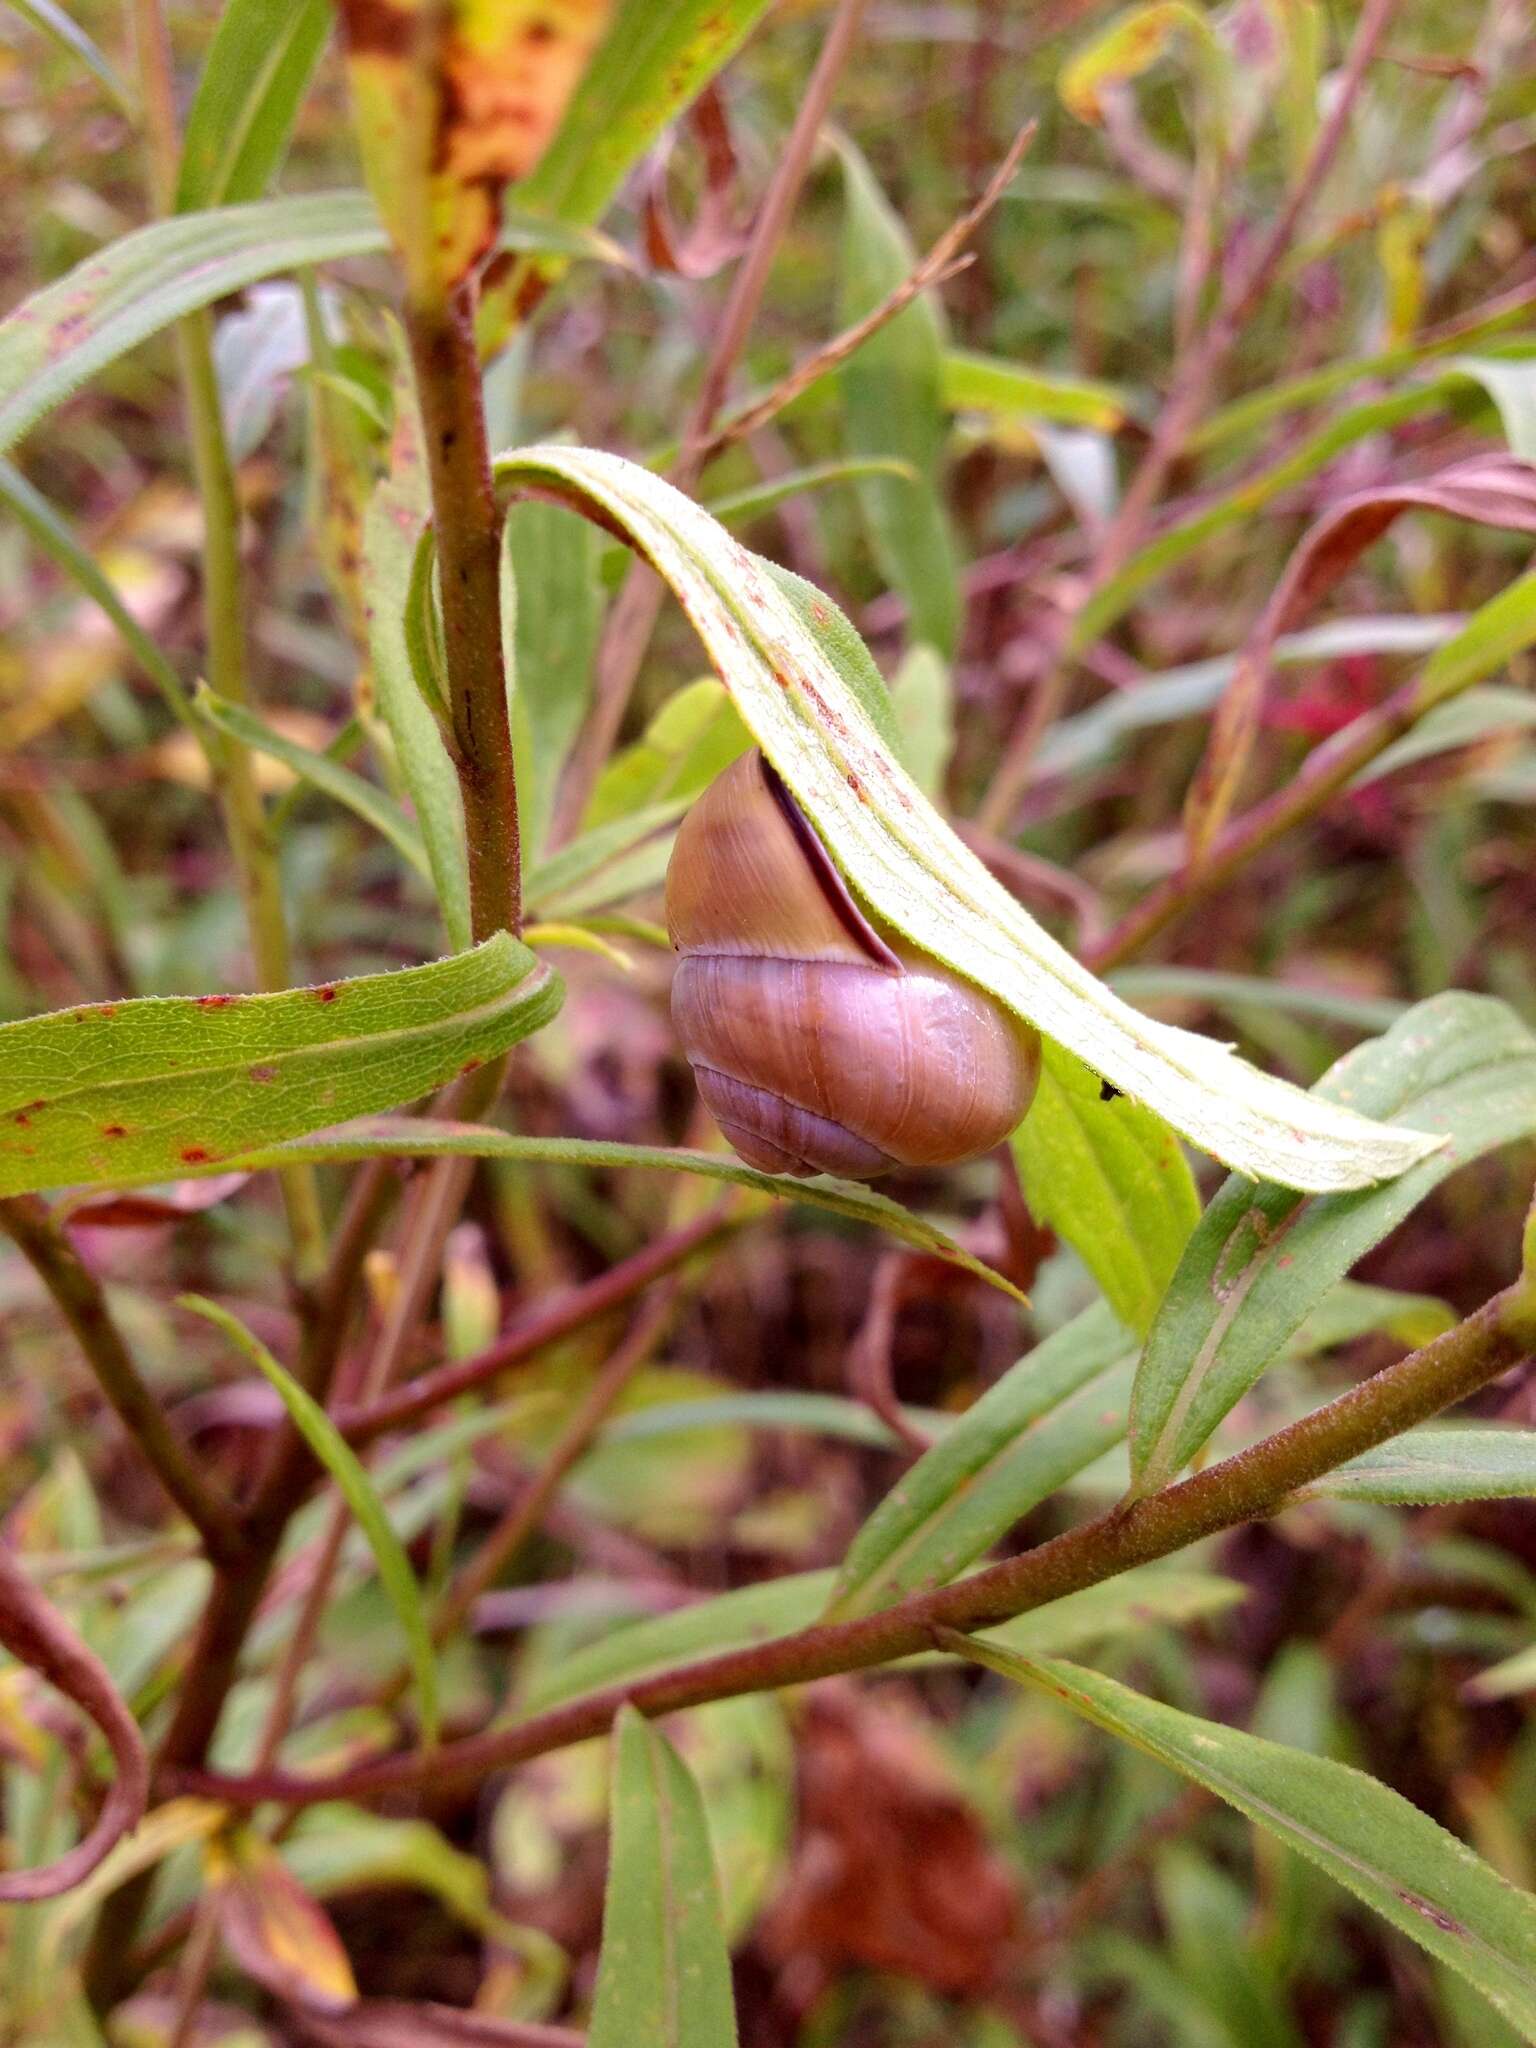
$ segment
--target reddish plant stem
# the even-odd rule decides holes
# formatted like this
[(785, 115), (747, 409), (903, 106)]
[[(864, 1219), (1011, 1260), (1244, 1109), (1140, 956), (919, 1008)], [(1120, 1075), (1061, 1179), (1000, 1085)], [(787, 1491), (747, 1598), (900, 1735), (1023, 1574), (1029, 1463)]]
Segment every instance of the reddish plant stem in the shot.
[(334, 1417), (344, 1436), (356, 1449), (390, 1430), (404, 1426), (514, 1366), (616, 1308), (668, 1272), (736, 1227), (729, 1209), (719, 1205), (674, 1230), (590, 1280), (530, 1312), (479, 1354), (421, 1376), (397, 1391), (366, 1406), (340, 1409)]
[(475, 1600), (496, 1581), (541, 1526), (565, 1479), (589, 1447), (637, 1372), (651, 1356), (672, 1318), (680, 1285), (675, 1277), (662, 1285), (652, 1300), (643, 1305), (626, 1334), (581, 1395), (532, 1480), (451, 1584), (433, 1621), (434, 1638), (445, 1641), (466, 1618)]
[(1081, 948), (1084, 962), (1100, 973), (1120, 963), (1188, 909), (1208, 895), (1285, 832), (1314, 814), (1364, 767), (1416, 724), (1426, 708), (1420, 683), (1411, 681), (1310, 753), (1291, 781), (1224, 827), (1196, 867), (1180, 870), (1152, 889), (1104, 935)]
[(652, 1717), (726, 1697), (794, 1685), (898, 1659), (930, 1647), (938, 1630), (981, 1630), (1176, 1551), (1228, 1527), (1276, 1512), (1298, 1491), (1337, 1466), (1420, 1423), (1529, 1358), (1536, 1346), (1536, 1290), (1518, 1285), (1496, 1296), (1456, 1328), (1273, 1436), (1156, 1494), (1124, 1504), (1026, 1553), (862, 1619), (813, 1627), (586, 1696), (516, 1724), (428, 1751), (383, 1758), (318, 1780), (268, 1772), (237, 1776), (204, 1772), (172, 1773), (165, 1787), (250, 1806), (273, 1799), (295, 1807), (338, 1797), (363, 1801), (429, 1786), (439, 1793), (479, 1785), (487, 1774), (603, 1733), (626, 1702)]
[(234, 1507), (207, 1478), (168, 1421), (162, 1405), (140, 1375), (99, 1284), (44, 1201), (34, 1194), (0, 1199), (0, 1223), (21, 1250), (73, 1332), (102, 1391), (165, 1490), (197, 1532), (209, 1559), (218, 1567), (231, 1567), (244, 1555), (245, 1541)]
[[(155, 1760), (158, 1770), (195, 1765), (205, 1759), (237, 1671), (240, 1651), (253, 1621), (288, 1520), (303, 1497), (317, 1467), (303, 1440), (286, 1417), (277, 1431), (266, 1468), (243, 1520), (245, 1551), (236, 1564), (217, 1572), (179, 1686), (174, 1713)], [(362, 1265), (399, 1184), (388, 1162), (371, 1163), (354, 1181), (321, 1286), (314, 1292), (295, 1375), (322, 1404), (336, 1369), (351, 1316)], [(152, 1868), (128, 1880), (104, 1902), (82, 1967), (87, 1996), (98, 2012), (115, 2003), (129, 1981), (134, 1940), (157, 1874)]]
[(481, 376), (468, 287), (438, 306), (406, 306), (406, 323), (423, 423), (436, 543), (454, 757), (463, 799), (473, 934), (478, 942), (498, 930), (520, 931), (522, 922), (520, 842), (502, 636), (500, 585), (501, 520), (491, 479)]
[[(1146, 449), (1112, 519), (1098, 541), (1072, 613), (1057, 622), (1058, 646), (1069, 641), (1072, 621), (1100, 587), (1116, 574), (1139, 545), (1161, 490), (1216, 389), (1220, 374), (1250, 315), (1269, 288), (1342, 147), (1367, 72), (1396, 9), (1397, 0), (1365, 0), (1329, 114), (1272, 228), (1231, 280), (1206, 328), (1180, 361)], [(1041, 737), (1057, 716), (1065, 697), (1069, 658), (1064, 651), (1034, 689), (976, 814), (977, 825), (991, 832), (1006, 832)]]

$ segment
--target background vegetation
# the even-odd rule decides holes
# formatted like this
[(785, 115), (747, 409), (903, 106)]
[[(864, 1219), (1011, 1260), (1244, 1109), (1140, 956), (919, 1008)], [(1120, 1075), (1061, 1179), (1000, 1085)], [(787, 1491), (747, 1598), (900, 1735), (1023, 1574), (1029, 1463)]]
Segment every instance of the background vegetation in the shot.
[[(1533, 1325), (1536, 643), (1536, 40), (1520, 0), (869, 4), (351, 5), (13, 0), (0, 26), (0, 1186), (4, 1885), (65, 1859), (2, 1923), (6, 2041), (142, 2048), (440, 2044), (1039, 2048), (1426, 2048), (1536, 2039)], [(877, 1194), (737, 1171), (701, 1113), (669, 1020), (660, 879), (685, 804), (774, 716), (772, 682), (706, 628), (712, 578), (740, 597), (740, 562), (647, 477), (658, 474), (849, 613), (891, 688), (888, 702), (814, 605), (790, 623), (1010, 894), (1142, 1013), (1207, 1034), (1311, 1092), (1294, 1132), (1212, 1044), (1149, 1105), (1099, 1041), (1072, 1040), (1010, 1148)], [(1446, 1146), (1308, 1182), (1302, 1139), (1337, 1101)], [(916, 890), (959, 872), (935, 819)], [(1009, 971), (1059, 999), (1023, 925)], [(1253, 1119), (1274, 1169), (1208, 1135)], [(688, 613), (621, 543), (641, 533)], [(511, 22), (538, 60), (524, 76), (495, 40)], [(485, 475), (483, 448), (541, 450)]]

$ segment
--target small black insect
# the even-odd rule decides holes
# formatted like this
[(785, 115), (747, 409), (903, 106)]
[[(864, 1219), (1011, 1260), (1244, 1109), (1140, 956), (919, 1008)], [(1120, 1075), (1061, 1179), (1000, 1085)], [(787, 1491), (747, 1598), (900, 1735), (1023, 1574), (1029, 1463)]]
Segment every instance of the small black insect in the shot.
[(1100, 1080), (1099, 1100), (1104, 1103), (1108, 1103), (1123, 1097), (1123, 1091), (1107, 1080)]

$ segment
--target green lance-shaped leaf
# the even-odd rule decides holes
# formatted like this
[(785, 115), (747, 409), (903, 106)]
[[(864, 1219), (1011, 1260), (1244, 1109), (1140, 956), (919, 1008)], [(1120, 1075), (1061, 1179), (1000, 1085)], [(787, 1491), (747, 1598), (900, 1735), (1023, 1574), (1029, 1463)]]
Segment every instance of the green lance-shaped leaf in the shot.
[(1099, 1302), (1036, 1347), (968, 1409), (952, 1429), (902, 1477), (857, 1534), (844, 1560), (827, 1616), (841, 1620), (876, 1611), (913, 1592), (947, 1584), (979, 1557), (1020, 1517), (1124, 1437), (1136, 1343)]
[(1002, 358), (954, 349), (945, 351), (942, 368), (942, 392), (947, 405), (956, 410), (980, 415), (999, 429), (1028, 428), (1039, 421), (1111, 432), (1121, 426), (1132, 407), (1127, 393), (1109, 384), (1022, 367)]
[(598, 1978), (587, 2048), (735, 2048), (737, 2035), (719, 1887), (703, 1803), (691, 1773), (662, 1733), (628, 1707), (616, 1722), (613, 1756), (610, 1853)]
[[(180, 214), (120, 238), (26, 300), (0, 323), (0, 452), (6, 451), (51, 409), (103, 368), (183, 316), (267, 277), (349, 257), (379, 253), (387, 247), (385, 231), (369, 198), (358, 191), (335, 191)], [(592, 232), (506, 214), (499, 239), (505, 248), (622, 260), (622, 251)]]
[(299, 777), (338, 802), (389, 841), (408, 864), (429, 879), (432, 871), (420, 834), (387, 794), (328, 754), (309, 748), (272, 728), (245, 707), (220, 698), (205, 685), (200, 685), (196, 700), (198, 715), (245, 746), (284, 764)]
[(415, 591), (415, 573), (429, 526), (427, 477), (413, 392), (403, 376), (396, 381), (396, 417), (389, 474), (374, 491), (364, 519), (363, 560), (369, 654), (379, 710), (393, 747), (396, 767), (416, 813), (446, 935), (452, 946), (466, 948), (472, 935), (461, 793), (458, 778), (430, 699), (409, 625)]
[(1189, 1165), (1173, 1131), (1156, 1113), (1126, 1097), (1106, 1097), (1098, 1078), (1054, 1042), (1047, 1050), (1035, 1101), (1012, 1141), (1021, 1181), (1033, 1215), (1078, 1250), (1121, 1320), (1142, 1335), (1148, 1330), (1200, 1213), (1200, 1201)]
[(1536, 1130), (1536, 1037), (1506, 1006), (1490, 998), (1451, 992), (1416, 1006), (1379, 1039), (1368, 1041), (1340, 1060), (1319, 1083), (1316, 1094), (1422, 1130), (1444, 1132), (1447, 1143), (1400, 1178), (1384, 1187), (1334, 1194), (1307, 1205), (1287, 1187), (1232, 1178), (1218, 1192), (1192, 1236), (1147, 1341), (1132, 1400), (1132, 1458), (1137, 1492), (1157, 1489), (1186, 1464), (1341, 1277), (1458, 1166)]
[(1536, 1899), (1506, 1882), (1473, 1851), (1392, 1790), (1348, 1766), (1229, 1728), (1147, 1699), (1110, 1679), (1067, 1663), (1027, 1661), (973, 1638), (968, 1654), (1009, 1679), (1030, 1685), (1219, 1797), (1337, 1880), (1420, 1946), (1469, 1980), (1526, 2039), (1536, 2039)]
[(284, 158), (300, 104), (328, 36), (331, 19), (328, 0), (226, 0), (187, 120), (175, 209), (182, 213), (260, 199)]
[[(940, 467), (949, 428), (944, 405), (944, 339), (938, 310), (930, 297), (921, 295), (856, 351), (839, 373), (849, 448), (858, 457), (895, 457), (912, 467), (916, 481), (869, 475), (857, 487), (881, 571), (908, 602), (910, 641), (932, 645), (946, 659), (952, 658), (961, 628), (958, 561), (940, 486)], [(846, 199), (842, 256), (842, 318), (850, 325), (869, 313), (914, 271), (918, 259), (902, 226), (858, 151), (845, 142), (842, 149)]]
[(1487, 1499), (1536, 1497), (1536, 1430), (1495, 1426), (1432, 1425), (1406, 1433), (1342, 1465), (1308, 1487), (1298, 1498), (1342, 1499), (1392, 1505), (1424, 1505)]
[(609, 1685), (626, 1684), (707, 1656), (789, 1635), (813, 1624), (824, 1608), (835, 1579), (830, 1569), (793, 1574), (737, 1589), (696, 1604), (614, 1628), (575, 1651), (563, 1650), (558, 1659), (533, 1658), (517, 1705), (526, 1714), (538, 1713)]
[(142, 999), (85, 1006), (0, 1026), (0, 1195), (60, 1185), (153, 1181), (218, 1170), (232, 1156), (376, 1109), (413, 1100), (465, 1068), (494, 1058), (552, 1017), (562, 996), (559, 981), (522, 945), (501, 933), (473, 951), (420, 967), (271, 994)]
[(553, 794), (564, 758), (579, 729), (589, 700), (603, 609), (603, 592), (598, 573), (599, 539), (595, 529), (564, 507), (532, 501), (511, 508), (504, 531), (503, 625), (523, 843), (533, 853), (543, 847)]
[(277, 1392), (293, 1424), (340, 1491), (372, 1551), (382, 1587), (399, 1624), (412, 1671), (423, 1733), (429, 1744), (437, 1740), (439, 1712), (436, 1662), (421, 1592), (405, 1550), (363, 1465), (325, 1412), (272, 1355), (269, 1349), (231, 1312), (201, 1296), (181, 1296), (179, 1304), (206, 1318), (222, 1331)]
[(666, 700), (634, 743), (611, 758), (601, 775), (585, 816), (589, 833), (659, 804), (696, 797), (750, 742), (728, 691), (711, 675), (689, 683)]
[[(572, 1651), (560, 1634), (558, 1653), (542, 1654), (538, 1638), (525, 1666), (518, 1711), (531, 1716), (616, 1684), (626, 1686), (706, 1657), (790, 1636), (820, 1620), (836, 1577), (829, 1569), (794, 1574), (732, 1591), (668, 1613), (627, 1622)], [(1060, 1654), (1161, 1626), (1178, 1626), (1222, 1612), (1246, 1597), (1244, 1586), (1212, 1573), (1157, 1564), (1139, 1568), (1049, 1603), (990, 1632), (989, 1638), (1025, 1655)]]
[(769, 4), (769, 0), (671, 0), (663, 7), (650, 0), (619, 0), (605, 35), (537, 166), (515, 191), (520, 209), (578, 227), (597, 223), (631, 170), (664, 129), (738, 49)]
[(545, 446), (502, 457), (497, 474), (510, 495), (525, 487), (550, 487), (622, 532), (672, 585), (746, 723), (799, 801), (858, 895), (887, 923), (1060, 1042), (1123, 1093), (1153, 1107), (1188, 1138), (1238, 1170), (1314, 1189), (1358, 1186), (1402, 1171), (1436, 1147), (1435, 1138), (1373, 1123), (1355, 1111), (1261, 1073), (1212, 1040), (1147, 1019), (1131, 1009), (1039, 927), (954, 834), (898, 763), (870, 720), (855, 662), (843, 650), (861, 644), (834, 605), (813, 593), (801, 608), (772, 570), (674, 487), (622, 458), (588, 449)]
[[(826, 1177), (802, 1181), (766, 1174), (726, 1154), (567, 1138), (522, 1137), (486, 1128), (421, 1118), (373, 1117), (308, 1137), (252, 1149), (239, 1155), (239, 1170), (254, 1171), (305, 1163), (341, 1163), (381, 1157), (478, 1157), (589, 1168), (679, 1171), (803, 1204), (884, 1231), (913, 1248), (944, 1258), (1024, 1303), (1027, 1298), (999, 1272), (978, 1259), (940, 1227), (871, 1188)], [(194, 1176), (216, 1170), (214, 1166), (188, 1161), (179, 1172)], [(237, 1163), (226, 1156), (217, 1170), (231, 1171)]]

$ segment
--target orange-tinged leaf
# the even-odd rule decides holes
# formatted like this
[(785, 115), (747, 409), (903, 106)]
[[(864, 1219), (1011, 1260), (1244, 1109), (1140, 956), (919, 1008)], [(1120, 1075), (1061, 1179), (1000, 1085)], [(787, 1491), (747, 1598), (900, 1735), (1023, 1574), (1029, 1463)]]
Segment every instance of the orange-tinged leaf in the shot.
[(370, 186), (405, 266), (408, 292), (420, 302), (453, 290), (489, 252), (495, 239), (502, 192), (509, 181), (526, 176), (543, 154), (610, 15), (611, 0), (453, 0), (445, 8), (419, 0), (340, 0), (360, 143)]
[(261, 1985), (282, 2000), (325, 2012), (344, 2012), (358, 2001), (357, 1987), (347, 1955), (326, 1913), (298, 1882), (268, 1841), (247, 1829), (214, 1838), (205, 1851), (205, 1869), (223, 1940), (233, 1960)]

